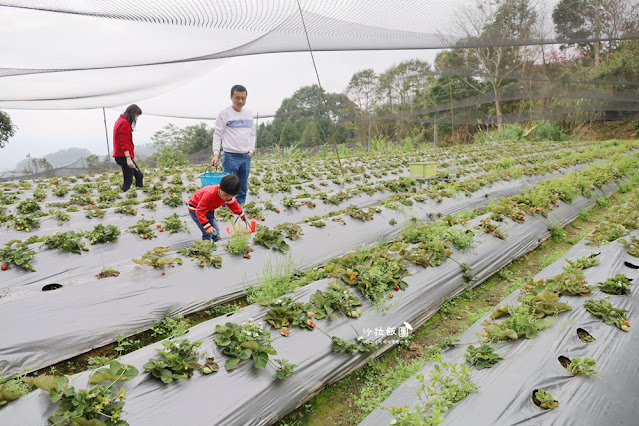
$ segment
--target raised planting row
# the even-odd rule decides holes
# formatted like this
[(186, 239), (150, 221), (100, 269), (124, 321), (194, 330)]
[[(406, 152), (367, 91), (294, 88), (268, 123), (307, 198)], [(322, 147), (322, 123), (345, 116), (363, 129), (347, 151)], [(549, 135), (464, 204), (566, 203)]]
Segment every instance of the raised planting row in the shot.
[[(117, 382), (112, 389), (123, 388), (128, 396), (125, 419), (132, 424), (180, 423), (186, 413), (202, 424), (269, 424), (293, 409), (324, 386), (362, 366), (377, 346), (379, 354), (395, 346), (401, 338), (392, 333), (405, 333), (411, 326), (417, 327), (438, 310), (442, 303), (485, 279), (550, 236), (549, 223), (567, 223), (595, 201), (577, 195), (571, 204), (563, 204), (548, 213), (548, 217), (537, 215), (522, 222), (503, 218), (502, 231), (510, 236), (504, 240), (483, 231), (477, 238), (475, 250), (457, 251), (444, 251), (439, 268), (433, 256), (407, 266), (382, 246), (356, 252), (330, 262), (315, 274), (329, 277), (306, 285), (296, 293), (259, 305), (252, 305), (229, 317), (222, 317), (197, 325), (189, 330), (187, 342), (159, 343), (124, 356), (120, 361), (143, 373), (124, 383)], [(17, 419), (36, 424), (59, 411), (55, 398), (66, 384), (62, 378), (59, 384), (47, 392), (35, 392), (9, 404), (0, 413), (0, 421), (9, 422)], [(468, 220), (461, 215), (433, 224), (417, 224), (406, 232), (405, 238), (418, 240), (436, 235), (437, 228), (447, 235), (452, 235), (451, 226), (443, 230), (443, 222), (454, 223), (469, 230), (482, 227), (488, 217), (497, 220), (492, 212)], [(125, 377), (130, 369), (111, 362), (109, 378)], [(108, 408), (102, 405), (98, 411), (92, 403), (92, 409), (83, 410), (79, 415), (99, 417)], [(95, 372), (86, 372), (73, 382), (82, 386)], [(192, 374), (198, 360), (202, 374)], [(525, 195), (544, 190), (543, 185)], [(272, 381), (288, 378), (275, 386)], [(376, 301), (377, 310), (369, 301)], [(212, 377), (206, 374), (218, 370)], [(353, 293), (349, 286), (358, 287)]]
[[(174, 267), (164, 271), (145, 265), (164, 266), (164, 261), (153, 264), (167, 255), (171, 259), (179, 257), (165, 250), (145, 255), (149, 262), (144, 262), (144, 251), (137, 252), (135, 259), (141, 259), (142, 266), (133, 266), (130, 260), (112, 265), (120, 274), (119, 278), (109, 279), (108, 286), (85, 273), (87, 281), (77, 285), (54, 286), (45, 288), (42, 281), (25, 282), (21, 291), (0, 299), (3, 308), (0, 312), (0, 317), (12, 318), (18, 326), (5, 335), (6, 346), (0, 353), (2, 365), (14, 369), (43, 367), (113, 341), (120, 334), (126, 336), (148, 329), (168, 314), (185, 314), (208, 308), (211, 302), (218, 304), (242, 295), (246, 287), (257, 282), (266, 262), (286, 261), (286, 255), (258, 248), (252, 254), (257, 261), (247, 264), (244, 258), (223, 254), (225, 266), (214, 274), (207, 274), (208, 268), (201, 268), (201, 259), (194, 266), (178, 265), (182, 260), (168, 260)], [(521, 199), (503, 200), (494, 206), (496, 215), (511, 217), (515, 212), (542, 213), (559, 204), (560, 199), (570, 200), (581, 192), (592, 196), (594, 188), (622, 177), (635, 168), (635, 156), (624, 156), (542, 184), (538, 184)], [(313, 228), (297, 242), (290, 259), (296, 264), (307, 266), (319, 264), (360, 245), (391, 236), (388, 231), (369, 221), (344, 227), (336, 222), (322, 229)], [(450, 213), (486, 205), (489, 199), (480, 195), (457, 202), (446, 200), (438, 206)], [(49, 326), (43, 329), (30, 313), (34, 306), (57, 306), (49, 315)], [(51, 348), (45, 354), (33, 349), (34, 342), (50, 342)], [(386, 221), (397, 217), (402, 222), (408, 218), (400, 212), (389, 209)], [(501, 194), (513, 193), (512, 187), (521, 188), (525, 183), (509, 182), (510, 188), (502, 190)], [(424, 218), (434, 215), (412, 208), (410, 215)], [(52, 262), (51, 270), (37, 272), (54, 274), (59, 273), (60, 262)], [(119, 256), (117, 246), (107, 245), (103, 252)], [(85, 264), (69, 271), (80, 274)], [(186, 248), (192, 244), (185, 239), (181, 248)], [(211, 259), (211, 266), (220, 263)], [(50, 292), (41, 292), (52, 288), (57, 290)], [(67, 345), (57, 345), (64, 340)]]
[[(519, 157), (504, 157), (496, 163), (490, 172), (474, 173), (467, 179), (450, 184), (441, 183), (424, 191), (416, 189), (417, 181), (408, 178), (407, 159), (387, 166), (389, 176), (362, 174), (363, 166), (358, 173), (322, 181), (317, 179), (306, 187), (295, 183), (299, 180), (293, 172), (275, 178), (279, 184), (289, 187), (289, 194), (261, 192), (246, 205), (248, 217), (278, 222), (277, 212), (284, 212), (281, 222), (290, 221), (297, 216), (297, 208), (301, 206), (306, 215), (326, 214), (333, 211), (336, 205), (348, 201), (361, 207), (378, 202), (390, 193), (418, 192), (428, 197), (440, 199), (459, 193), (469, 193), (500, 180), (508, 180), (525, 175), (533, 175), (546, 173), (573, 165), (608, 157), (616, 152), (623, 152), (636, 146), (629, 142), (609, 142), (605, 148), (594, 145), (577, 149), (552, 152), (530, 162)], [(197, 173), (176, 171), (151, 171), (143, 191), (145, 195), (139, 199), (137, 190), (132, 189), (123, 201), (119, 191), (120, 176), (116, 173), (105, 174), (95, 181), (87, 177), (83, 180), (73, 177), (76, 182), (72, 185), (58, 178), (38, 181), (36, 190), (32, 191), (33, 185), (25, 180), (18, 183), (6, 183), (0, 190), (0, 203), (7, 206), (0, 213), (3, 222), (9, 229), (8, 239), (15, 239), (23, 231), (53, 232), (57, 227), (70, 228), (80, 217), (101, 220), (107, 215), (106, 222), (121, 220), (128, 224), (139, 215), (157, 214), (164, 216), (171, 214), (174, 208), (182, 206), (199, 185)], [(250, 187), (256, 192), (266, 186), (253, 175)], [(48, 192), (56, 194), (56, 201), (45, 202)], [(229, 211), (221, 216), (224, 220), (230, 215)], [(311, 210), (318, 206), (322, 207), (316, 211)]]
[[(639, 390), (632, 358), (639, 348), (639, 340), (632, 336), (631, 320), (639, 304), (639, 298), (633, 284), (639, 277), (639, 259), (626, 252), (626, 244), (616, 241), (603, 246), (594, 246), (592, 234), (526, 284), (523, 289), (512, 294), (460, 336), (458, 343), (398, 388), (360, 424), (364, 425), (465, 424), (489, 425), (498, 423), (521, 424), (533, 421), (543, 424), (634, 424), (636, 416), (635, 401)], [(630, 240), (637, 241), (637, 231), (629, 235)]]

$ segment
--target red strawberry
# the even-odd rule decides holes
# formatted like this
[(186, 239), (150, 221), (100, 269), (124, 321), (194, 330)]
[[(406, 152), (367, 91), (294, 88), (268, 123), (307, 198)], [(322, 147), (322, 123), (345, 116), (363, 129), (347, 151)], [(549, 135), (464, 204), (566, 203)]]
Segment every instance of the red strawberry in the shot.
[(266, 219), (267, 218), (263, 217), (262, 216), (261, 221), (265, 221)]
[(398, 287), (397, 285), (395, 288), (396, 291), (399, 291), (400, 289), (399, 285)]
[(161, 228), (160, 227), (159, 232), (164, 232), (164, 230), (165, 229)]
[(4, 263), (6, 264), (3, 264), (0, 268), (2, 271), (6, 271), (8, 268), (8, 264)]
[(164, 272), (162, 272), (163, 277), (165, 275), (167, 274)]
[(317, 325), (312, 320), (308, 319), (307, 321), (307, 325), (312, 328), (313, 328)]
[(391, 298), (395, 297), (394, 296), (392, 293), (388, 296)]
[(280, 210), (278, 208), (277, 213), (280, 214)]
[(161, 228), (161, 224), (156, 224), (157, 229), (158, 228)]

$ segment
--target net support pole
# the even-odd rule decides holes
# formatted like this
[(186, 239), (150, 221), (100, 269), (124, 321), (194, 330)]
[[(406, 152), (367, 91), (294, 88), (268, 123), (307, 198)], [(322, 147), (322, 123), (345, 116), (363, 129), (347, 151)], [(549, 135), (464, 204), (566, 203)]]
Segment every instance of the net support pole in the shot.
[(107, 151), (108, 152), (107, 161), (109, 166), (109, 170), (111, 170), (110, 151), (108, 136), (107, 124), (106, 119), (105, 108), (103, 107), (102, 109), (103, 111), (104, 125), (106, 141)]

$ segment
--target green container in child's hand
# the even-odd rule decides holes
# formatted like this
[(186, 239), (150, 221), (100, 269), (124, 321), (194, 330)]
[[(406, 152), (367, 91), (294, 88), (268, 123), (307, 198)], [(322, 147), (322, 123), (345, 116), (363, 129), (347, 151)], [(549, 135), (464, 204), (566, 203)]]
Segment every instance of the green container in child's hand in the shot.
[(422, 162), (418, 163), (409, 163), (410, 172), (412, 177), (417, 178), (430, 178), (436, 176), (437, 172), (438, 163), (432, 162)]

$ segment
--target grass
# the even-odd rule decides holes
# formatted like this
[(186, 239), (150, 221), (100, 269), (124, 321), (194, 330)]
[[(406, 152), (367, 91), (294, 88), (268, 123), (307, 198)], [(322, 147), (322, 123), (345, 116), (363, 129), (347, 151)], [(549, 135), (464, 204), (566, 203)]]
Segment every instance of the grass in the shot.
[[(504, 297), (522, 286), (524, 282), (561, 257), (575, 244), (587, 235), (605, 216), (609, 206), (604, 203), (587, 212), (581, 213), (576, 221), (564, 228), (559, 227), (564, 238), (556, 239), (550, 238), (535, 250), (521, 257), (477, 287), (443, 304), (439, 312), (412, 333), (412, 343), (407, 347), (398, 346), (377, 359), (370, 360), (366, 366), (346, 377), (330, 385), (279, 422), (279, 426), (318, 425), (355, 425), (359, 423), (402, 383), (421, 369), (424, 365), (481, 317), (492, 310)], [(623, 196), (616, 194), (609, 198), (610, 206), (621, 205)]]
[(289, 293), (296, 291), (300, 284), (293, 277), (294, 265), (289, 254), (285, 261), (274, 265), (270, 259), (266, 262), (262, 273), (257, 284), (251, 286), (246, 289), (247, 302), (250, 304), (259, 303), (266, 303), (283, 295)]

